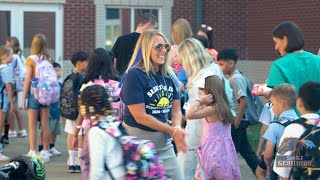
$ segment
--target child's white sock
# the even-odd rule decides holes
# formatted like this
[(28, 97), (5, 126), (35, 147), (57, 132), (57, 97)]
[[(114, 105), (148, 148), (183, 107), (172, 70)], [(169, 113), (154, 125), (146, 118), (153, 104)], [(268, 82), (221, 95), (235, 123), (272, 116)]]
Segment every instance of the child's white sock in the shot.
[(69, 154), (69, 164), (67, 165), (72, 166), (73, 166), (77, 164), (77, 151), (73, 150), (68, 150)]

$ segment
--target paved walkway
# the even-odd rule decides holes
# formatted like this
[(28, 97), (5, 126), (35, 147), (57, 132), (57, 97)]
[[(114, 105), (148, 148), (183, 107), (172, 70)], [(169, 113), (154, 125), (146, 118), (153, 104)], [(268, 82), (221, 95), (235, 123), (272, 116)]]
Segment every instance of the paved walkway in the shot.
[[(51, 180), (67, 180), (65, 179), (71, 180), (75, 179), (76, 180), (81, 179), (80, 174), (72, 174), (67, 172), (67, 158), (68, 158), (67, 154), (66, 141), (67, 135), (63, 130), (62, 135), (58, 136), (57, 142), (56, 144), (56, 148), (63, 153), (61, 156), (57, 156), (53, 157), (49, 163), (45, 164), (47, 174), (46, 179)], [(5, 146), (3, 153), (9, 157), (13, 157), (20, 154), (24, 154), (28, 152), (29, 148), (28, 137), (24, 138), (18, 138), (10, 139), (10, 144)], [(249, 167), (247, 165), (243, 158), (239, 154), (239, 161), (241, 169), (242, 179), (247, 180), (251, 180), (255, 179), (255, 178)], [(26, 113), (22, 111), (24, 119), (24, 125), (27, 130), (27, 118)], [(6, 162), (0, 162), (0, 166), (6, 164)], [(64, 128), (64, 123), (62, 123), (62, 131)]]

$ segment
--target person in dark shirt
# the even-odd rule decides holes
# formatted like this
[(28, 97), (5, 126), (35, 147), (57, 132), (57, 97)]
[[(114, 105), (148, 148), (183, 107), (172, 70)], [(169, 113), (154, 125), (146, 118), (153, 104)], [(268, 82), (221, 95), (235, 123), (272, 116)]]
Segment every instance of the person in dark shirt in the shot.
[(182, 179), (180, 170), (173, 147), (171, 143), (172, 139), (176, 143), (178, 151), (186, 152), (188, 148), (185, 139), (186, 134), (181, 127), (181, 121), (182, 117), (180, 105), (180, 98), (178, 88), (175, 83), (177, 79), (173, 70), (169, 67), (170, 49), (170, 45), (162, 33), (154, 29), (148, 30), (142, 33), (137, 43), (129, 65), (125, 75), (120, 95), (122, 100), (125, 105), (123, 121), (122, 125), (130, 135), (136, 136), (142, 139), (146, 139), (150, 140), (154, 143), (166, 170), (168, 179), (178, 180)]
[(141, 33), (148, 29), (156, 29), (158, 26), (158, 22), (157, 17), (150, 13), (143, 13), (137, 20), (137, 26), (135, 32), (118, 37), (112, 49), (112, 51), (114, 59), (114, 65), (121, 76), (124, 73), (128, 65), (132, 55), (136, 43)]

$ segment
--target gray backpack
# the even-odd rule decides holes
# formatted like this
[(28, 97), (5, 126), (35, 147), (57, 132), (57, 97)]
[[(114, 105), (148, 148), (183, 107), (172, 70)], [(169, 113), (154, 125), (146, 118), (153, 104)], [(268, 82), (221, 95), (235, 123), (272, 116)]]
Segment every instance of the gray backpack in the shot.
[(259, 119), (262, 112), (263, 106), (263, 104), (259, 96), (253, 96), (251, 92), (252, 92), (253, 85), (251, 81), (248, 79), (241, 73), (242, 76), (244, 77), (246, 85), (247, 103), (247, 107), (245, 113), (246, 118), (247, 118), (250, 125), (254, 125), (258, 123), (259, 123)]

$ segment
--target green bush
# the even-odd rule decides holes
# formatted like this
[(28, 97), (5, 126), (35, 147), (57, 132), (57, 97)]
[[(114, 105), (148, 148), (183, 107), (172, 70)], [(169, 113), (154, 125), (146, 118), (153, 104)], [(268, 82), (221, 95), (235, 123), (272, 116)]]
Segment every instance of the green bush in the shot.
[(251, 126), (250, 125), (247, 129), (247, 134), (249, 142), (255, 152), (257, 149), (257, 148), (259, 141), (260, 136), (260, 132), (262, 125), (261, 123)]

